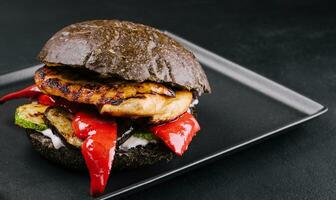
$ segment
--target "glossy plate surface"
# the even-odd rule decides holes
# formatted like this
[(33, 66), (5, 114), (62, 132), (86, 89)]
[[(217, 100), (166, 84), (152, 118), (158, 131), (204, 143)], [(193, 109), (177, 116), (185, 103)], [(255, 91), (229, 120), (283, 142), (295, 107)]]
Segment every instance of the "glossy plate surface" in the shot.
[[(279, 132), (309, 120), (326, 112), (327, 108), (314, 101), (225, 59), (172, 34), (166, 32), (192, 51), (203, 65), (213, 90), (212, 95), (203, 95), (197, 108), (199, 121), (202, 129), (194, 139), (189, 149), (182, 158), (175, 158), (169, 164), (161, 163), (136, 170), (113, 173), (110, 178), (105, 194), (97, 199), (105, 199), (123, 195), (149, 186), (184, 172), (207, 162), (223, 156), (267, 138)], [(0, 106), (0, 143), (1, 147), (0, 156), (0, 199), (91, 199), (88, 194), (89, 188), (89, 176), (85, 173), (80, 173), (68, 170), (47, 161), (32, 150), (23, 130), (13, 124), (15, 108), (27, 100), (16, 100)], [(33, 73), (39, 66), (33, 66), (27, 69), (0, 76), (0, 95), (22, 88), (33, 83), (32, 77)]]

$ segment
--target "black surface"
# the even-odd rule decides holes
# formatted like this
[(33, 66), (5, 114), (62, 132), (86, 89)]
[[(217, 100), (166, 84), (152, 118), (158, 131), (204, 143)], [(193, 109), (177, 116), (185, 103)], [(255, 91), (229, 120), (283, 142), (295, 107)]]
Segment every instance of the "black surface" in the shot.
[[(77, 4), (59, 1), (54, 2), (34, 1), (30, 2), (0, 1), (1, 18), (0, 49), (0, 73), (16, 70), (23, 66), (32, 64), (34, 57), (46, 39), (55, 31), (67, 24), (84, 19), (101, 18), (117, 18), (141, 22), (174, 32), (191, 40), (225, 57), (256, 71), (307, 95), (328, 106), (330, 110), (326, 115), (299, 128), (292, 130), (292, 134), (287, 134), (224, 159), (175, 179), (129, 197), (131, 199), (215, 199), (333, 199), (336, 193), (335, 164), (335, 127), (334, 119), (335, 79), (336, 65), (335, 17), (333, 7), (325, 1), (321, 3), (301, 1), (293, 4), (281, 1), (265, 2), (241, 1), (233, 4), (204, 1), (194, 2), (180, 1), (157, 4), (153, 2), (133, 1), (106, 1), (100, 4), (81, 1)], [(29, 197), (25, 192), (31, 180), (18, 179), (6, 184), (12, 185), (19, 184), (18, 192)], [(13, 140), (17, 137), (8, 133), (7, 141), (11, 139), (26, 147), (26, 153), (39, 159), (30, 149), (24, 140)], [(79, 187), (74, 190), (63, 190), (70, 196), (86, 189)], [(43, 162), (33, 165), (23, 165), (26, 169), (36, 171)], [(6, 151), (4, 146), (2, 152), (7, 152), (10, 157), (17, 158), (17, 154)], [(50, 188), (49, 195), (56, 195), (54, 188)], [(55, 178), (55, 182), (63, 183), (62, 178)], [(0, 198), (5, 196), (5, 192), (0, 192)], [(237, 119), (246, 127), (243, 119)], [(200, 138), (194, 141), (202, 145)], [(0, 180), (6, 172), (1, 171)], [(56, 173), (63, 170), (55, 167)], [(41, 171), (42, 176), (47, 171)], [(231, 115), (229, 111), (224, 115)], [(72, 172), (65, 172), (72, 176)]]

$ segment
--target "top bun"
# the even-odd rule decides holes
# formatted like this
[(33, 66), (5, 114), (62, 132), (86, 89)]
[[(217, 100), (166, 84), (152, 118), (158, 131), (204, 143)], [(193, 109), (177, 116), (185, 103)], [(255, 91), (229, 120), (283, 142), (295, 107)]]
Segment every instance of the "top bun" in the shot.
[(130, 22), (114, 20), (95, 20), (91, 21), (86, 21), (70, 25), (62, 29), (49, 39), (39, 54), (37, 59), (49, 66), (66, 66), (86, 68), (96, 72), (105, 77), (117, 77), (128, 80), (140, 82), (147, 81), (161, 82), (195, 91), (200, 95), (205, 92), (207, 93), (211, 90), (206, 76), (201, 66), (193, 54), (186, 49), (180, 44), (157, 29), (147, 26)]

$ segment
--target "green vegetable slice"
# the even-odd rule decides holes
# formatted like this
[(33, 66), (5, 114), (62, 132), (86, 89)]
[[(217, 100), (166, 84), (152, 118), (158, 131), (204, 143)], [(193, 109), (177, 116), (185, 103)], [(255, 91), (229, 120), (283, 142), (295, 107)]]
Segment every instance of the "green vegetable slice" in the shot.
[(42, 131), (48, 128), (43, 119), (44, 113), (48, 106), (43, 105), (34, 103), (30, 103), (32, 104), (26, 104), (21, 106), (16, 109), (15, 116), (15, 124), (23, 128), (33, 129), (38, 131)]
[(155, 141), (159, 139), (156, 137), (156, 136), (149, 132), (139, 132), (141, 131), (134, 133), (132, 136), (139, 138), (144, 139), (148, 141)]
[(83, 142), (83, 141), (77, 137), (76, 136), (72, 128), (72, 121), (74, 116), (71, 113), (64, 109), (60, 107), (49, 107), (45, 112), (44, 114), (46, 122), (52, 129), (57, 135), (61, 136), (65, 139), (67, 143), (72, 145), (80, 149)]

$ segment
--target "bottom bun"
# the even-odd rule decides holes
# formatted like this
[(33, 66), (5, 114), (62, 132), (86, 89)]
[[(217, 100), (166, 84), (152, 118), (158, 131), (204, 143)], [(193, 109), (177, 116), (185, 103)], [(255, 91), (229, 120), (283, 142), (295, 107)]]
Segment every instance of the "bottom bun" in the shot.
[[(162, 144), (160, 143), (158, 144), (149, 144), (145, 146), (138, 146), (125, 151), (118, 149), (116, 151), (113, 163), (113, 170), (119, 170), (137, 168), (142, 166), (149, 165), (153, 164), (159, 161), (170, 161), (174, 156), (172, 152)], [(53, 162), (72, 169), (79, 170), (87, 170), (86, 164), (84, 159), (81, 153), (80, 149), (75, 148), (67, 146), (55, 149), (51, 141), (51, 139), (34, 130), (30, 129), (26, 129), (27, 135), (32, 144), (33, 148), (37, 151), (44, 157), (49, 160)]]

